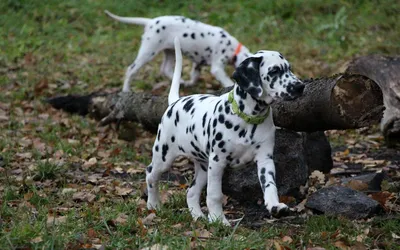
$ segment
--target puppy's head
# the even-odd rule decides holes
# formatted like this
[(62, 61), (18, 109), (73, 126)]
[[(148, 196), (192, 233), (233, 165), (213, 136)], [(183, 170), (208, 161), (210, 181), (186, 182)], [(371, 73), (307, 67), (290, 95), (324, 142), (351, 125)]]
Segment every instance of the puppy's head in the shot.
[(234, 56), (233, 60), (235, 68), (239, 67), (239, 66), (244, 60), (253, 55), (248, 49), (247, 47), (243, 46), (242, 46), (239, 53), (238, 54)]
[(305, 86), (291, 71), (291, 67), (289, 63), (279, 52), (262, 50), (244, 60), (236, 69), (233, 76), (238, 85), (256, 99), (263, 99), (269, 103), (271, 99), (277, 99), (292, 100), (302, 95)]

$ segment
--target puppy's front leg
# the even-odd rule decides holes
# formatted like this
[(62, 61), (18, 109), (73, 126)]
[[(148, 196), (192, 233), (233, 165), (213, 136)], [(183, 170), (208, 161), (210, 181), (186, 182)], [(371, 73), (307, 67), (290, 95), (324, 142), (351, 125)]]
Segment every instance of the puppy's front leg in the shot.
[(211, 66), (211, 72), (219, 82), (221, 82), (224, 87), (228, 87), (234, 85), (233, 81), (232, 81), (226, 73), (224, 69), (225, 65), (221, 62), (213, 62)]
[(263, 152), (265, 156), (264, 155), (263, 159), (257, 160), (258, 175), (261, 187), (264, 194), (264, 203), (267, 209), (272, 215), (277, 216), (287, 212), (289, 208), (283, 203), (279, 202), (278, 194), (276, 185), (275, 172), (275, 166), (272, 157), (272, 152), (270, 154)]
[(229, 222), (226, 218), (223, 212), (222, 205), (223, 196), (222, 189), (222, 179), (224, 171), (225, 166), (225, 162), (218, 162), (218, 155), (213, 155), (210, 159), (209, 163), (208, 172), (207, 195), (206, 199), (207, 205), (209, 212), (209, 220), (212, 222), (221, 220), (225, 225), (231, 226)]

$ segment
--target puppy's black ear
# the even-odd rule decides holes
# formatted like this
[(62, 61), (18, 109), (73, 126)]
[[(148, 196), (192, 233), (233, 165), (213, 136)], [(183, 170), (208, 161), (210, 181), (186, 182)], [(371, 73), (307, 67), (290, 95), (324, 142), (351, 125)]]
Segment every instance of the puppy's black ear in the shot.
[(237, 83), (240, 87), (252, 96), (258, 99), (263, 94), (262, 83), (259, 70), (260, 70), (260, 64), (263, 58), (261, 57), (250, 57), (246, 59), (238, 66), (233, 74), (233, 78)]

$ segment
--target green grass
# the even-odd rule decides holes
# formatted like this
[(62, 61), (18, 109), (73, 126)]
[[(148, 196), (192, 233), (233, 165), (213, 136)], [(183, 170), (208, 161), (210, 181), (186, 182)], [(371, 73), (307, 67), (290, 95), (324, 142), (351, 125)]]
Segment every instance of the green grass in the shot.
[[(341, 240), (352, 246), (365, 228), (372, 228), (362, 243), (371, 248), (400, 249), (391, 234), (400, 230), (400, 220), (398, 216), (390, 219), (378, 218), (368, 222), (353, 223), (345, 219), (314, 216), (298, 223), (276, 222), (253, 230), (241, 225), (234, 229), (203, 221), (193, 222), (186, 208), (185, 190), (168, 183), (175, 193), (158, 213), (152, 224), (143, 226), (140, 222), (149, 214), (140, 199), (144, 173), (114, 175), (108, 171), (120, 166), (123, 170), (144, 168), (150, 161), (150, 149), (154, 135), (150, 135), (138, 126), (134, 126), (135, 142), (120, 141), (114, 127), (98, 127), (95, 120), (50, 109), (43, 101), (47, 97), (66, 94), (79, 94), (121, 87), (125, 69), (134, 60), (144, 28), (113, 21), (102, 12), (107, 9), (119, 15), (154, 17), (162, 15), (184, 15), (200, 21), (223, 27), (254, 52), (261, 49), (277, 50), (283, 53), (293, 65), (295, 73), (303, 77), (317, 77), (336, 73), (343, 64), (355, 56), (373, 53), (400, 54), (400, 24), (398, 20), (400, 5), (396, 0), (380, 1), (289, 0), (283, 1), (198, 1), (124, 1), (59, 1), (0, 0), (0, 108), (9, 119), (0, 123), (0, 153), (5, 164), (0, 174), (0, 249), (28, 248), (33, 249), (69, 249), (103, 245), (108, 249), (138, 249), (155, 244), (166, 245), (173, 249), (187, 249), (192, 246), (201, 249), (257, 249), (274, 248), (274, 240), (291, 249), (297, 249), (306, 246), (322, 246), (332, 250), (336, 241)], [(159, 72), (161, 55), (135, 75), (134, 86), (136, 90), (149, 91), (154, 83), (166, 80)], [(205, 69), (199, 84), (192, 92), (206, 91), (205, 82), (220, 86)], [(93, 201), (81, 201), (73, 197), (78, 191), (96, 195)], [(127, 196), (115, 195), (116, 186), (133, 188)], [(213, 235), (205, 239), (189, 233), (197, 230), (205, 230)], [(290, 236), (293, 242), (281, 243), (282, 236)], [(184, 77), (188, 78), (188, 61), (185, 61)], [(127, 215), (123, 223), (116, 221), (121, 214)], [(97, 162), (92, 165), (84, 165), (94, 157)], [(55, 221), (62, 216), (66, 217), (61, 221)], [(47, 220), (52, 217), (57, 219), (53, 222)], [(344, 144), (338, 137), (337, 144)]]

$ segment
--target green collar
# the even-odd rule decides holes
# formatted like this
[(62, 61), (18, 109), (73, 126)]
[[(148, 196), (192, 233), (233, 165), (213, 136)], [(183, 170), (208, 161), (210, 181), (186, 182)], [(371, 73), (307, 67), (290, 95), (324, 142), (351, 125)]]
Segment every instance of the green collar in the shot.
[(232, 90), (231, 92), (230, 90), (228, 97), (228, 101), (232, 104), (232, 108), (233, 112), (241, 118), (246, 122), (252, 124), (258, 124), (256, 125), (263, 123), (265, 119), (269, 116), (270, 111), (270, 107), (268, 105), (266, 114), (265, 114), (261, 116), (250, 116), (246, 114), (240, 110), (236, 101), (234, 98), (234, 90)]

